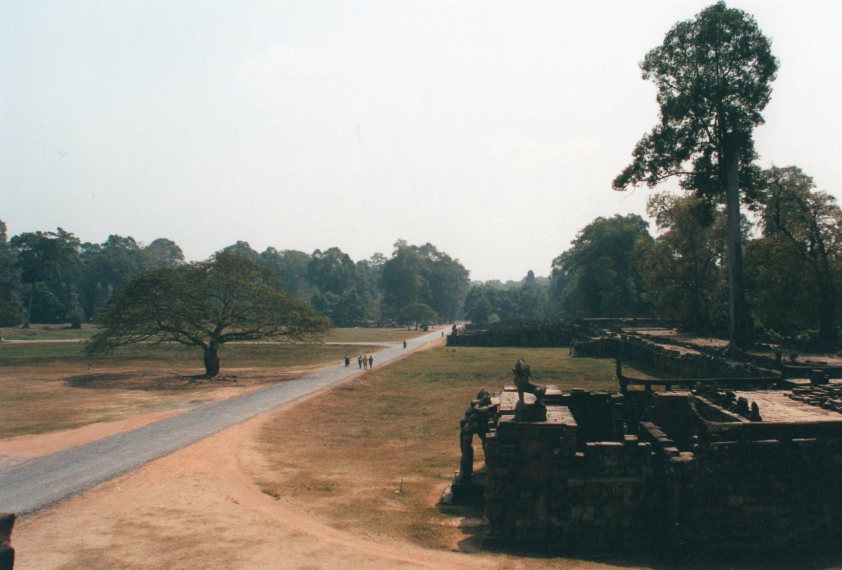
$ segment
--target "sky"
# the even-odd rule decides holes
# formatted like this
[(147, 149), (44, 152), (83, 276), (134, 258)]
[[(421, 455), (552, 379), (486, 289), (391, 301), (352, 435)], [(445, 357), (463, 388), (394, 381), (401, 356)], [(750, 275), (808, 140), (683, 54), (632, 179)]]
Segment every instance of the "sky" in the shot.
[[(520, 279), (529, 271), (548, 276), (553, 261), (595, 217), (634, 213), (644, 216), (649, 188), (616, 193), (610, 182), (630, 162), (633, 145), (657, 123), (655, 85), (642, 79), (638, 64), (677, 21), (690, 19), (711, 2), (681, 0), (495, 1), (425, 0), (339, 1), (147, 0), (67, 1), (9, 0), (0, 3), (0, 219), (6, 222), (9, 235), (61, 227), (85, 241), (101, 243), (111, 234), (128, 235), (145, 244), (163, 236), (178, 243), (189, 260), (200, 260), (241, 239), (260, 252), (269, 247), (310, 251), (337, 246), (358, 261), (380, 251), (389, 257), (398, 238), (417, 245), (429, 242), (463, 263), (473, 280)], [(754, 131), (760, 166), (800, 166), (824, 190), (842, 199), (842, 43), (837, 39), (842, 3), (830, 1), (735, 0), (727, 4), (754, 15), (780, 63), (764, 125)]]

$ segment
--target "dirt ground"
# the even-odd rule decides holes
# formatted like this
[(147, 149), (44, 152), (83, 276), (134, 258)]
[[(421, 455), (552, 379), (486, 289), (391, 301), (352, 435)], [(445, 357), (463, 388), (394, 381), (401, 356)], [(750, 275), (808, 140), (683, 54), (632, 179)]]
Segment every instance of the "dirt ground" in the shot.
[[(525, 559), (485, 553), (473, 554), (428, 550), (411, 544), (336, 530), (316, 520), (306, 509), (296, 508), (291, 502), (264, 495), (244, 472), (244, 466), (252, 473), (261, 463), (250, 443), (264, 423), (275, 414), (267, 414), (227, 430), (49, 509), (19, 521), (11, 538), (17, 553), (16, 569), (205, 569), (210, 568), (275, 569), (364, 568), (368, 570), (402, 568), (519, 569), (559, 568), (557, 560)], [(65, 443), (74, 445), (159, 419), (157, 414), (65, 432)], [(62, 433), (26, 437), (28, 449), (45, 453), (61, 447)], [(599, 563), (567, 560), (565, 568), (610, 568)], [(294, 413), (295, 406), (275, 413)]]

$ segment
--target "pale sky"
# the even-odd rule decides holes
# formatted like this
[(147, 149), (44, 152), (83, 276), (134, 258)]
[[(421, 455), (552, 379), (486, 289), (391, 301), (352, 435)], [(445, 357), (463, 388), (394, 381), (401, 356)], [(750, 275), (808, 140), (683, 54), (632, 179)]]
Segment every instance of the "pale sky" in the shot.
[[(633, 146), (658, 118), (654, 84), (641, 79), (638, 63), (678, 20), (688, 19), (713, 2), (670, 0), (604, 1), (342, 1), (142, 0), (64, 1), (8, 0), (0, 3), (0, 216), (11, 234), (62, 227), (86, 241), (103, 242), (109, 234), (131, 235), (145, 244), (161, 236), (174, 240), (193, 261), (242, 239), (259, 251), (269, 247), (307, 251), (337, 246), (359, 261), (378, 251), (389, 256), (397, 238), (418, 245), (429, 242), (461, 261), (475, 280), (522, 278), (530, 269), (547, 276), (553, 258), (569, 247), (577, 232), (596, 217), (630, 213), (643, 215), (648, 189), (622, 194), (611, 189), (611, 180), (630, 162)], [(842, 2), (745, 0), (728, 2), (754, 15), (781, 64), (764, 125), (755, 132), (761, 166), (800, 166), (823, 189), (842, 199), (842, 42), (838, 41)]]

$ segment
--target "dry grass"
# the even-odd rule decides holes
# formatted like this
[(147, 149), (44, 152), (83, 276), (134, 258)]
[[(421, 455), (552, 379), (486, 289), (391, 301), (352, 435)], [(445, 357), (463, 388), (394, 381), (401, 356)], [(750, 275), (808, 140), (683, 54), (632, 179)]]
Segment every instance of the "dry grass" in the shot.
[(366, 328), (354, 327), (352, 328), (333, 328), (326, 336), (324, 341), (329, 342), (398, 342), (425, 334), (425, 331), (408, 330), (405, 328)]
[[(474, 547), (464, 522), (477, 514), (464, 509), (445, 512), (434, 506), (459, 462), (458, 424), (469, 402), (481, 387), (496, 391), (511, 381), (510, 365), (521, 356), (531, 364), (535, 381), (556, 384), (563, 389), (578, 386), (596, 390), (617, 389), (610, 360), (574, 359), (567, 356), (567, 349), (522, 349), (440, 348), (419, 353), (331, 390), (267, 422), (256, 444), (265, 461), (253, 475), (265, 494), (301, 506), (337, 528), (413, 541), (426, 547), (449, 548), (462, 541), (459, 547), (468, 550)], [(482, 451), (477, 452), (478, 464), (482, 462)]]
[(78, 343), (1, 344), (0, 347), (0, 439), (71, 428), (93, 423), (120, 419), (133, 415), (174, 409), (191, 408), (224, 397), (232, 396), (265, 384), (280, 382), (300, 375), (327, 363), (340, 362), (345, 352), (360, 350), (359, 346), (316, 344), (239, 344), (225, 346), (221, 353), (222, 373), (213, 379), (202, 378), (201, 354), (196, 350), (176, 345), (136, 345), (124, 348), (107, 357), (89, 361), (82, 356), (82, 346)]

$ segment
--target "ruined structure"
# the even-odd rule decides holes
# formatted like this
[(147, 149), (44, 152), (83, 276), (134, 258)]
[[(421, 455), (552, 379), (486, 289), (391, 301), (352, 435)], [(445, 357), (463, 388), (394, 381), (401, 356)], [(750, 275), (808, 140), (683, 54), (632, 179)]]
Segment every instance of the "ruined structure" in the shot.
[[(544, 417), (517, 415), (519, 396), (515, 386), (506, 387), (493, 401), (497, 406), (484, 441), (486, 461), (484, 488), (487, 544), (542, 550), (574, 552), (631, 549), (643, 546), (754, 549), (795, 548), (835, 543), (842, 535), (842, 384), (831, 383), (820, 373), (809, 379), (756, 378), (635, 381), (619, 372), (623, 391), (612, 394), (575, 390), (565, 393), (549, 385), (543, 395)], [(527, 392), (526, 405), (541, 405)]]

